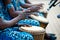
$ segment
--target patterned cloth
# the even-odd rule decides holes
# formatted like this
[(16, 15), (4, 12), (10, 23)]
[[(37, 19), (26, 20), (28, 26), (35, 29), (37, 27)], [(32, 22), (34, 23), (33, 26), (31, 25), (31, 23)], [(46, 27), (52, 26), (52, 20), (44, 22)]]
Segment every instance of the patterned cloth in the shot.
[[(10, 29), (12, 28), (8, 28), (6, 29), (2, 32), (0, 36), (0, 40), (33, 40), (33, 39), (32, 35), (26, 32), (22, 32), (14, 30)], [(14, 29), (14, 28), (13, 27), (13, 29)]]
[(4, 11), (3, 6), (3, 2), (2, 4), (0, 0), (0, 18), (3, 18), (3, 9)]
[[(3, 30), (0, 30), (0, 40), (35, 40), (33, 38), (32, 35), (26, 32), (21, 32), (21, 31), (19, 31), (17, 27), (14, 26), (14, 27), (11, 28), (7, 28)], [(7, 18), (6, 20), (10, 20), (9, 17), (7, 14), (5, 14), (5, 12), (7, 13), (7, 11), (5, 10), (5, 8), (3, 4), (2, 0), (0, 0), (0, 18), (5, 19), (4, 17), (6, 16)], [(10, 5), (9, 8), (10, 8)], [(4, 12), (4, 13), (3, 12)], [(7, 16), (6, 15), (7, 15)]]

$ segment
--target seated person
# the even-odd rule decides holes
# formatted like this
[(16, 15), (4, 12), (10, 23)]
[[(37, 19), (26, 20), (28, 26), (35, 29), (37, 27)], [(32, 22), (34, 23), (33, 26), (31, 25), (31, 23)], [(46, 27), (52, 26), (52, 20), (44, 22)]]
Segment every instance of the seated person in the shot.
[[(43, 10), (44, 11), (40, 12), (37, 10), (32, 10), (35, 11), (38, 15), (46, 17), (47, 16), (47, 12), (45, 11), (43, 9), (43, 5), (45, 5), (43, 3), (37, 4), (30, 4), (32, 3), (28, 1), (30, 0), (20, 0), (20, 3), (23, 8), (28, 9), (33, 6), (36, 6), (41, 7), (39, 8)], [(33, 8), (32, 7), (32, 9), (33, 9)], [(35, 7), (35, 9), (36, 9), (36, 8)]]
[[(23, 20), (21, 19), (25, 18), (26, 15), (22, 14), (20, 16), (20, 14), (16, 17), (10, 20), (5, 20), (3, 12), (4, 13), (5, 12), (3, 4), (3, 0), (0, 0), (0, 40), (33, 40), (33, 39), (32, 35), (26, 32), (22, 32), (16, 29), (15, 27), (19, 27), (16, 25), (17, 26), (12, 26), (15, 25), (19, 20)], [(7, 18), (9, 19), (8, 16)], [(5, 1), (6, 1), (7, 0), (5, 0)]]
[[(6, 7), (4, 8), (9, 11), (8, 12), (8, 13), (5, 14), (5, 18), (8, 20), (11, 20), (6, 18), (8, 15), (8, 17), (11, 16), (13, 18), (22, 13), (23, 12), (24, 16), (26, 12), (28, 16), (28, 14), (33, 14), (31, 13), (27, 13), (31, 11), (29, 9), (21, 11), (22, 10), (17, 10), (20, 9), (21, 9), (19, 3), (18, 5), (19, 1), (16, 3), (17, 0), (13, 1), (14, 0), (8, 0), (4, 1)], [(34, 26), (40, 26), (39, 21), (32, 19), (24, 19), (26, 20), (21, 20), (17, 23), (20, 24), (26, 24)]]
[[(44, 13), (43, 12), (38, 12), (38, 11), (40, 9), (39, 7), (41, 7), (43, 4), (32, 5), (30, 4), (31, 6), (29, 8), (27, 7), (27, 9), (26, 8), (25, 6), (27, 5), (24, 6), (25, 8), (22, 8), (20, 6), (22, 6), (22, 4), (21, 1), (23, 2), (22, 0), (20, 1), (19, 0), (16, 0), (11, 2), (13, 4), (16, 10), (20, 11), (20, 10), (27, 10), (30, 9), (30, 13), (37, 14), (39, 15), (40, 14), (40, 16), (43, 16), (44, 17)], [(33, 26), (40, 26), (40, 24), (38, 22), (34, 22), (31, 20), (31, 21), (30, 20), (26, 20), (23, 23), (29, 24), (29, 25), (33, 25)], [(38, 7), (38, 10), (36, 10), (37, 9), (36, 6)], [(20, 21), (21, 24), (22, 22)], [(45, 16), (46, 17), (46, 15)], [(17, 2), (17, 3), (16, 2)], [(28, 5), (29, 6), (29, 5)], [(45, 13), (46, 14), (46, 13)], [(23, 21), (23, 20), (22, 21)]]

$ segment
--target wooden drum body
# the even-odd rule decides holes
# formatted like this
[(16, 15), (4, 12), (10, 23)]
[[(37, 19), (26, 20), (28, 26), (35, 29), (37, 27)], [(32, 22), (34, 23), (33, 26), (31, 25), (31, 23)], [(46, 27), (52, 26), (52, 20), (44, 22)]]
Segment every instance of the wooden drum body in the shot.
[(32, 34), (34, 38), (34, 40), (44, 40), (45, 29), (41, 27), (38, 27), (35, 26), (31, 27), (20, 27), (20, 30), (23, 31), (28, 32)]

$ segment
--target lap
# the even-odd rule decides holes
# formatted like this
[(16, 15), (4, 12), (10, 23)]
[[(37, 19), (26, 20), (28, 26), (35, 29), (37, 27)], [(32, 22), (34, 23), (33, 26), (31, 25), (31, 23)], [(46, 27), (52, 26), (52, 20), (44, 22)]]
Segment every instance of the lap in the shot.
[(33, 40), (33, 39), (32, 35), (26, 32), (16, 31), (14, 31), (11, 29), (7, 30), (4, 30), (0, 35), (0, 40)]
[(44, 17), (44, 13), (42, 12), (38, 12), (40, 11), (36, 12), (32, 12), (32, 14), (38, 14), (36, 15), (40, 16)]
[(20, 24), (27, 24), (33, 26), (40, 26), (40, 25), (39, 21), (32, 19), (24, 19), (26, 20), (21, 20), (17, 23)]

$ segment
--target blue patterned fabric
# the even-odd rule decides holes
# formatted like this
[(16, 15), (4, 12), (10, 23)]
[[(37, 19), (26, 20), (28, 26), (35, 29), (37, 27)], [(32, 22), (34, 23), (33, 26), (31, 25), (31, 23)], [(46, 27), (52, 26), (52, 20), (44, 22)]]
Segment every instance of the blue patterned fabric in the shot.
[(20, 6), (21, 5), (19, 0), (11, 0), (11, 2), (17, 12), (17, 10), (22, 10)]
[(13, 6), (11, 3), (6, 6), (8, 10), (9, 9), (13, 7)]
[(3, 3), (2, 2), (1, 4), (2, 0), (0, 0), (0, 18), (3, 18), (3, 9), (4, 11), (3, 7)]
[[(0, 30), (0, 40), (35, 40), (33, 39), (32, 35), (26, 32), (22, 32), (18, 30), (18, 28), (14, 26), (14, 27), (11, 28), (7, 28), (3, 30)], [(9, 18), (8, 15), (7, 16), (5, 16), (6, 15), (5, 13), (8, 13), (7, 10), (6, 11), (4, 6), (2, 0), (0, 0), (0, 18), (8, 20)], [(11, 6), (8, 5), (8, 8), (11, 8)], [(6, 17), (6, 18), (3, 17)], [(8, 18), (8, 19), (5, 19)]]
[(10, 4), (12, 3), (9, 4), (5, 6), (4, 7), (4, 12), (3, 10), (4, 14), (3, 12), (4, 18), (6, 20), (11, 20), (12, 18), (9, 13), (8, 10), (9, 9), (13, 7), (14, 6)]
[(25, 0), (20, 0), (21, 5), (24, 5), (26, 3)]
[(26, 20), (22, 20), (17, 23), (21, 24), (25, 24), (35, 26), (40, 26), (40, 25), (39, 21), (32, 19), (24, 19)]
[(33, 40), (33, 39), (32, 35), (26, 32), (15, 31), (9, 28), (10, 29), (5, 29), (4, 32), (3, 31), (0, 35), (0, 40)]

